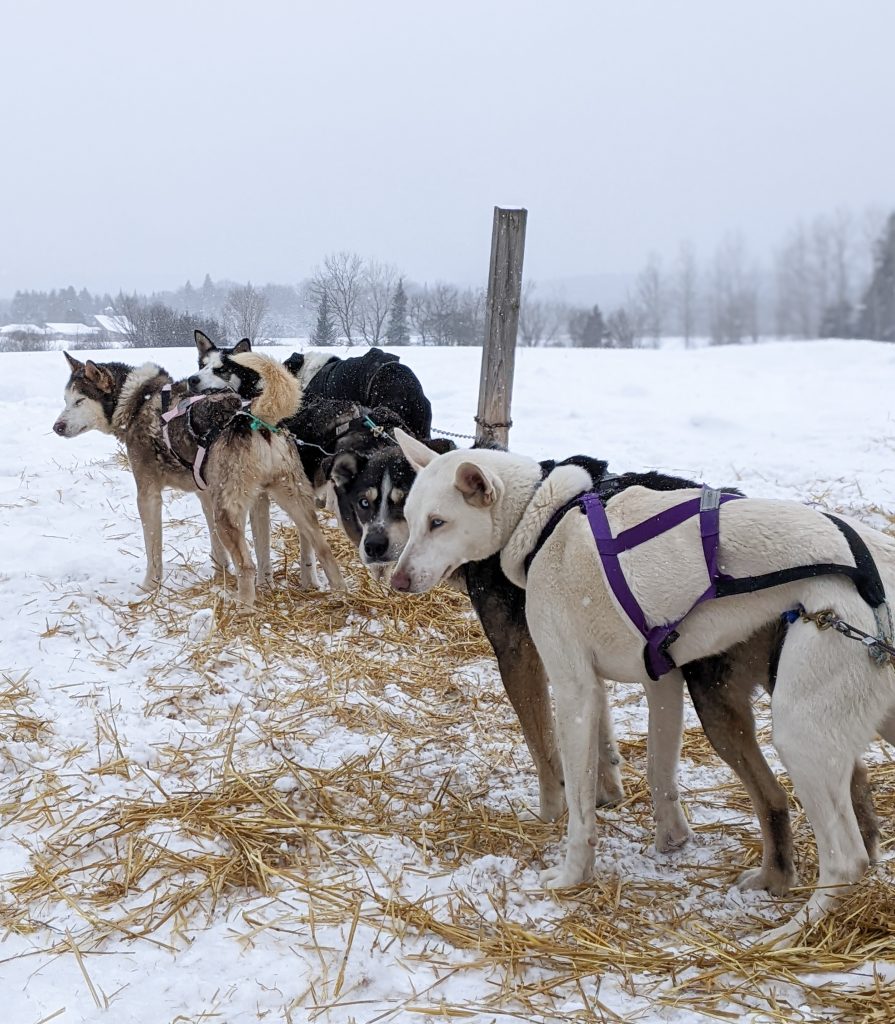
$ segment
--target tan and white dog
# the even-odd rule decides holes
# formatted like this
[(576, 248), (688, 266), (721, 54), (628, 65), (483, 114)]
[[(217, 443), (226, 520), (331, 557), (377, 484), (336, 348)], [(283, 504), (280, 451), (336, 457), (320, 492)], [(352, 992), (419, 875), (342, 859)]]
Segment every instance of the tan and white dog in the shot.
[[(273, 498), (295, 522), (304, 550), (316, 551), (332, 588), (345, 588), (337, 562), (321, 532), (315, 513), (313, 495), (290, 435), (271, 426), (295, 412), (301, 400), (300, 386), (277, 360), (252, 352), (237, 356), (255, 376), (257, 385), (247, 410), (240, 397), (230, 392), (206, 397), (167, 424), (167, 439), (163, 419), (163, 391), (169, 389), (171, 408), (190, 397), (187, 382), (174, 382), (169, 374), (153, 362), (137, 368), (119, 363), (81, 362), (66, 354), (71, 373), (65, 392), (65, 407), (53, 426), (58, 435), (71, 438), (92, 429), (113, 435), (125, 445), (137, 488), (137, 503), (143, 529), (147, 560), (143, 589), (154, 589), (162, 579), (162, 491), (165, 486), (198, 493), (211, 535), (213, 561), (223, 570), (229, 554), (235, 568), (241, 611), (251, 610), (255, 599), (256, 571), (245, 536), (246, 517), (251, 513), (260, 580), (269, 583), (269, 498)], [(192, 469), (201, 438), (211, 438), (200, 472), (207, 485), (201, 488)]]
[[(397, 590), (414, 593), (426, 592), (466, 562), (500, 553), (503, 572), (526, 591), (526, 620), (554, 690), (557, 727), (569, 817), (565, 862), (542, 873), (543, 884), (560, 888), (585, 882), (592, 875), (596, 837), (594, 812), (596, 747), (603, 707), (602, 677), (645, 685), (652, 715), (663, 686), (673, 704), (680, 689), (678, 669), (656, 683), (645, 672), (642, 640), (608, 587), (586, 516), (567, 514), (539, 550), (526, 575), (523, 564), (556, 508), (591, 486), (587, 474), (575, 466), (560, 467), (543, 480), (538, 462), (499, 451), (457, 451), (438, 456), (402, 432), (398, 442), (419, 473), (404, 507), (410, 536), (391, 582)], [(860, 879), (870, 862), (849, 792), (853, 770), (876, 732), (895, 743), (895, 672), (872, 661), (858, 644), (831, 630), (821, 632), (811, 623), (797, 619), (789, 628), (780, 654), (772, 700), (773, 739), (816, 836), (820, 868), (818, 886), (801, 912), (763, 939), (783, 943), (826, 913), (849, 886)], [(873, 613), (848, 578), (821, 576), (699, 605), (683, 622), (671, 651), (678, 666), (716, 655), (746, 641), (799, 605), (812, 614), (832, 607), (841, 618), (874, 635), (879, 631)], [(726, 504), (721, 513), (720, 561), (726, 574), (742, 577), (809, 563), (854, 564), (844, 535), (817, 512), (796, 502), (742, 499)], [(652, 625), (674, 620), (687, 611), (706, 587), (707, 576), (697, 520), (692, 519), (620, 557), (630, 586)], [(609, 500), (605, 508), (615, 535), (698, 493), (653, 491), (634, 485)], [(889, 593), (895, 593), (895, 539), (853, 522), (870, 551)]]

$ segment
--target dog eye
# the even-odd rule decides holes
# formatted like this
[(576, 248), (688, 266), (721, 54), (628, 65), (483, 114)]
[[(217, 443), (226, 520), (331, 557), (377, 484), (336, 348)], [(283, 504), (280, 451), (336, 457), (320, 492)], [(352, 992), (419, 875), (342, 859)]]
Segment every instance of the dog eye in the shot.
[(85, 399), (82, 397), (77, 400), (74, 404), (77, 406), (81, 405)]
[(431, 531), (435, 530), (445, 525), (445, 521), (437, 518), (430, 519), (429, 530)]
[(368, 499), (364, 497), (364, 498), (359, 499), (358, 503), (359, 507), (363, 509), (367, 509), (370, 507), (370, 503)]

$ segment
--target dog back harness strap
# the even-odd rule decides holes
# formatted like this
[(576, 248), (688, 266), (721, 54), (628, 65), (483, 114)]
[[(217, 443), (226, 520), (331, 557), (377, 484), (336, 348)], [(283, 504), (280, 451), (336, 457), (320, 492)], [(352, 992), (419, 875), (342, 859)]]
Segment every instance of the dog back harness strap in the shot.
[[(677, 667), (668, 649), (679, 636), (678, 628), (690, 612), (707, 600), (753, 592), (802, 579), (834, 574), (845, 575), (852, 579), (862, 597), (874, 609), (885, 600), (885, 593), (879, 573), (866, 544), (852, 527), (831, 514), (826, 516), (843, 534), (855, 559), (855, 566), (825, 563), (792, 567), (756, 576), (733, 578), (718, 569), (721, 504), (744, 496), (703, 487), (701, 496), (678, 504), (613, 537), (604, 504), (610, 495), (594, 491), (577, 496), (554, 513), (525, 562), (526, 574), (538, 552), (566, 513), (577, 506), (587, 517), (607, 581), (621, 608), (644, 639), (644, 664), (649, 677), (655, 680)], [(642, 608), (632, 592), (618, 558), (620, 553), (634, 548), (670, 530), (697, 514), (709, 585), (684, 615), (669, 623), (650, 627)]]
[[(278, 433), (285, 429), (266, 422), (255, 415), (249, 410), (250, 400), (243, 400), (241, 409), (235, 411), (228, 423), (212, 428), (200, 437), (194, 430), (189, 415), (192, 406), (211, 397), (208, 393), (183, 397), (172, 410), (170, 406), (172, 395), (172, 384), (168, 383), (161, 388), (162, 432), (167, 447), (183, 466), (190, 469), (198, 489), (203, 491), (209, 486), (202, 474), (202, 468), (208, 452), (214, 442), (226, 426), (238, 416), (246, 416), (250, 422), (250, 429)], [(196, 454), (192, 463), (184, 458), (171, 442), (168, 428), (171, 421), (181, 416), (187, 416), (187, 428), (196, 445)]]

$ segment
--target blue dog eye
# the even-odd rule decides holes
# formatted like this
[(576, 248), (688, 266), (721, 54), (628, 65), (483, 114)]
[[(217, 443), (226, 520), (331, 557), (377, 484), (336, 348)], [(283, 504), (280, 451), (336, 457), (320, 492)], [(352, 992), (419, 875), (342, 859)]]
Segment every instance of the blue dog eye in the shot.
[(358, 502), (359, 507), (366, 509), (370, 507), (370, 501), (366, 498), (361, 498)]
[(430, 531), (442, 527), (446, 523), (442, 520), (437, 518), (433, 518), (430, 522)]

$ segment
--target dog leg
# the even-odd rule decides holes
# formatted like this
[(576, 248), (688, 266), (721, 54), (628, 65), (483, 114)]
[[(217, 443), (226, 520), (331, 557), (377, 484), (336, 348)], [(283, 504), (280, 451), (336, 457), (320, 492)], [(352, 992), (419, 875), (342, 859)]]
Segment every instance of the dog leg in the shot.
[(215, 571), (226, 572), (229, 564), (227, 552), (218, 534), (214, 516), (213, 505), (207, 491), (198, 491), (198, 495), (204, 516), (208, 527), (211, 546), (211, 554)]
[(525, 618), (525, 591), (511, 584), (501, 570), (498, 556), (465, 566), (465, 581), (470, 600), (496, 656), (503, 686), (519, 720), (523, 735), (536, 769), (539, 787), (539, 817), (545, 821), (554, 821), (562, 815), (565, 805), (560, 759), (554, 727), (554, 719), (546, 672), (530, 635)]
[(756, 682), (766, 679), (774, 631), (763, 631), (746, 645), (740, 645), (727, 655), (692, 662), (683, 669), (694, 705), (708, 739), (715, 751), (736, 774), (748, 792), (760, 825), (763, 839), (762, 866), (742, 873), (737, 883), (741, 889), (764, 889), (777, 896), (784, 896), (797, 881), (793, 860), (793, 846), (787, 796), (768, 765), (758, 745), (750, 697)]
[(881, 671), (868, 661), (854, 663), (858, 655), (848, 640), (831, 633), (820, 635), (808, 624), (796, 623), (790, 627), (781, 658), (772, 704), (774, 741), (813, 830), (817, 845), (819, 865), (818, 883), (804, 908), (782, 926), (760, 937), (761, 944), (789, 945), (806, 925), (812, 925), (828, 913), (866, 871), (870, 861), (852, 804), (851, 782), (859, 756), (871, 737), (873, 708), (866, 705), (880, 692)]
[(622, 759), (618, 749), (614, 731), (614, 726), (608, 696), (608, 688), (603, 680), (598, 690), (598, 699), (602, 700), (599, 716), (596, 806), (613, 806), (624, 800), (624, 791), (620, 767)]
[(137, 483), (137, 504), (142, 526), (147, 563), (146, 574), (141, 586), (144, 591), (154, 590), (160, 583), (162, 578), (162, 497), (159, 488), (142, 483), (138, 478)]
[(262, 491), (255, 502), (250, 511), (250, 520), (257, 566), (258, 585), (263, 588), (273, 586), (270, 552), (270, 500), (266, 491)]
[(540, 879), (543, 886), (560, 888), (577, 885), (586, 881), (592, 876), (596, 838), (595, 806), (597, 783), (598, 740), (601, 728), (599, 719), (605, 702), (599, 691), (605, 685), (593, 670), (588, 653), (580, 650), (562, 651), (555, 645), (548, 653), (543, 645), (545, 667), (553, 684), (556, 709), (556, 725), (562, 763), (568, 816), (567, 844), (564, 863), (541, 872)]
[(649, 711), (647, 776), (652, 800), (656, 826), (656, 850), (663, 853), (678, 849), (693, 836), (682, 810), (677, 780), (683, 732), (683, 676), (677, 671), (664, 676), (659, 682), (649, 681), (645, 686)]
[(305, 590), (315, 590), (320, 589), (320, 583), (316, 569), (316, 553), (314, 547), (313, 540), (305, 534), (299, 533), (299, 540), (300, 556), (299, 560), (300, 576), (300, 589)]
[(858, 826), (870, 863), (874, 864), (879, 861), (880, 851), (880, 825), (873, 801), (871, 787), (864, 762), (859, 757), (854, 764), (850, 787), (851, 800)]
[(332, 590), (345, 590), (346, 586), (338, 564), (320, 528), (313, 506), (313, 500), (309, 492), (305, 494), (301, 493), (289, 479), (284, 477), (269, 489), (275, 500), (293, 520), (298, 530), (303, 549), (306, 537), (319, 559)]
[(250, 614), (254, 608), (255, 598), (255, 568), (245, 536), (245, 523), (246, 515), (244, 511), (235, 513), (228, 509), (218, 509), (217, 526), (220, 537), (232, 559), (237, 577), (237, 596), (240, 614)]

